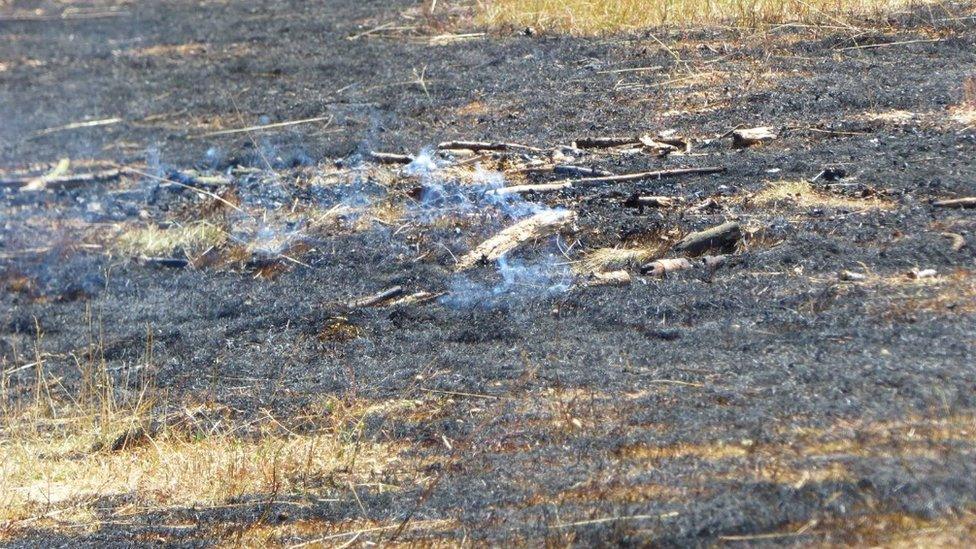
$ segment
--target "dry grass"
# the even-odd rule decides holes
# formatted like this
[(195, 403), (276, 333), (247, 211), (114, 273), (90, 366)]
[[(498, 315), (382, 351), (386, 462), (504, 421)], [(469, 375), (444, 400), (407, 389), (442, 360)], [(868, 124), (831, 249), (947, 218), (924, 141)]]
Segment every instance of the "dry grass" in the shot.
[[(273, 500), (301, 505), (324, 500), (355, 501), (351, 490), (373, 493), (398, 489), (390, 483), (395, 468), (401, 476), (406, 469), (400, 459), (401, 446), (362, 438), (362, 421), (367, 415), (417, 407), (413, 400), (399, 407), (388, 404), (349, 403), (334, 400), (320, 407), (322, 417), (310, 418), (321, 427), (312, 434), (297, 434), (269, 415), (247, 426), (246, 436), (234, 422), (217, 421), (208, 429), (193, 427), (198, 418), (223, 412), (217, 406), (183, 406), (181, 423), (163, 417), (166, 426), (156, 432), (147, 430), (153, 420), (148, 406), (114, 408), (105, 413), (68, 404), (34, 406), (4, 416), (4, 440), (0, 448), (0, 540), (16, 536), (23, 528), (44, 529), (70, 534), (98, 529), (103, 522), (116, 523), (136, 515), (190, 507), (200, 510), (241, 507), (257, 509)], [(124, 496), (125, 502), (105, 514), (106, 499)], [(259, 519), (243, 529), (262, 526)], [(318, 531), (329, 531), (330, 525), (319, 525)]]
[(143, 228), (137, 228), (124, 232), (116, 238), (115, 249), (124, 255), (142, 256), (169, 256), (176, 250), (181, 249), (190, 254), (203, 252), (213, 246), (217, 246), (224, 243), (228, 237), (227, 233), (219, 227), (213, 224), (205, 222), (195, 222), (184, 225), (176, 226), (164, 229), (154, 225)]
[(760, 191), (751, 197), (750, 202), (761, 207), (772, 207), (784, 205), (802, 208), (829, 208), (859, 211), (869, 209), (890, 208), (891, 204), (876, 197), (854, 198), (822, 191), (816, 189), (807, 181), (799, 180), (797, 181), (781, 181), (769, 183), (766, 188)]
[(479, 4), (479, 21), (489, 27), (505, 29), (531, 27), (537, 31), (586, 35), (596, 35), (664, 25), (686, 25), (727, 23), (753, 27), (790, 21), (830, 22), (835, 25), (840, 20), (874, 15), (912, 3), (906, 0), (812, 0), (798, 1), (776, 0), (674, 0), (655, 2), (635, 0), (482, 0)]
[(976, 273), (970, 270), (960, 269), (951, 274), (913, 282), (902, 277), (886, 285), (890, 288), (903, 287), (911, 282), (921, 290), (922, 295), (910, 296), (897, 296), (883, 313), (885, 318), (902, 320), (912, 318), (919, 314), (940, 316), (976, 314)]
[(952, 108), (951, 111), (952, 118), (957, 122), (968, 125), (976, 125), (976, 76), (971, 76), (963, 83), (963, 94), (962, 101), (959, 105)]
[[(0, 429), (0, 544), (31, 530), (46, 530), (71, 536), (105, 527), (124, 525), (142, 515), (182, 509), (252, 509), (234, 527), (239, 533), (263, 526), (260, 510), (274, 500), (300, 506), (323, 501), (355, 502), (360, 494), (397, 490), (399, 483), (417, 481), (418, 469), (400, 459), (406, 443), (381, 441), (362, 434), (366, 418), (396, 415), (426, 420), (442, 411), (443, 398), (371, 400), (328, 398), (311, 404), (293, 417), (279, 420), (267, 412), (246, 422), (236, 419), (232, 409), (210, 402), (171, 402), (154, 386), (151, 336), (147, 336), (146, 354), (133, 368), (135, 375), (109, 371), (94, 335), (87, 348), (75, 361), (81, 380), (69, 390), (58, 376), (51, 375), (39, 350), (35, 358), (42, 366), (32, 368), (34, 381), (12, 385), (6, 368), (0, 381)], [(321, 524), (317, 531), (342, 531), (345, 524)], [(288, 426), (302, 425), (301, 434)], [(221, 537), (220, 531), (200, 534)]]

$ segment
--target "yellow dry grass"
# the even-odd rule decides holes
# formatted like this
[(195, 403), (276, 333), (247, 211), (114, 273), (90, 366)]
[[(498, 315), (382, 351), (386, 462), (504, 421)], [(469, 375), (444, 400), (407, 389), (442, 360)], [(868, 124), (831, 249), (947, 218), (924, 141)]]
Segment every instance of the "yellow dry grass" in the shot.
[(891, 207), (890, 203), (875, 197), (861, 198), (853, 198), (821, 191), (813, 187), (809, 182), (801, 180), (771, 182), (762, 190), (751, 197), (750, 202), (761, 207), (788, 205), (801, 208), (830, 208), (850, 210), (882, 209)]
[(596, 35), (664, 25), (731, 24), (753, 27), (790, 21), (808, 21), (835, 25), (847, 19), (870, 16), (911, 4), (909, 0), (659, 0), (650, 2), (638, 0), (483, 0), (479, 2), (479, 22), (493, 28), (519, 28), (530, 27), (541, 32), (568, 33), (576, 35)]
[[(417, 481), (419, 467), (400, 459), (408, 444), (364, 436), (365, 419), (396, 414), (423, 421), (443, 412), (442, 398), (369, 400), (328, 397), (308, 405), (290, 419), (279, 419), (264, 411), (246, 422), (235, 418), (235, 411), (211, 401), (171, 401), (154, 386), (151, 332), (147, 333), (147, 345), (137, 380), (124, 375), (121, 380), (106, 367), (90, 310), (85, 320), (91, 328), (89, 348), (78, 355), (79, 386), (69, 391), (58, 377), (49, 374), (39, 350), (35, 359), (34, 382), (13, 386), (5, 368), (0, 380), (0, 487), (0, 544), (29, 530), (57, 531), (70, 535), (97, 530), (106, 523), (119, 524), (143, 514), (188, 508), (201, 510), (265, 505), (272, 500), (306, 506), (317, 501), (357, 498), (359, 493), (398, 490), (397, 483)], [(340, 525), (322, 525), (325, 531)], [(302, 425), (300, 433), (289, 425)], [(244, 529), (261, 525), (258, 520)]]
[(179, 249), (191, 254), (205, 251), (210, 247), (222, 244), (227, 240), (228, 235), (223, 229), (211, 223), (205, 222), (196, 222), (183, 225), (170, 227), (165, 229), (154, 225), (142, 228), (135, 228), (124, 232), (117, 237), (115, 244), (116, 251), (125, 255), (166, 256)]
[[(402, 474), (406, 469), (399, 458), (402, 448), (394, 444), (365, 439), (361, 435), (362, 420), (367, 415), (417, 407), (416, 402), (348, 403), (334, 399), (317, 408), (324, 411), (317, 421), (322, 426), (317, 432), (297, 434), (269, 414), (247, 426), (248, 435), (241, 435), (240, 426), (219, 421), (207, 430), (183, 423), (154, 432), (142, 430), (151, 422), (149, 406), (99, 410), (80, 408), (75, 404), (31, 406), (18, 413), (6, 413), (3, 417), (4, 436), (0, 446), (0, 541), (25, 528), (70, 532), (95, 531), (104, 520), (116, 521), (145, 512), (191, 507), (201, 509), (243, 506), (248, 499), (266, 502), (273, 498), (301, 505), (323, 499), (351, 497), (352, 490), (375, 492), (397, 489), (388, 483), (392, 467)], [(219, 409), (207, 405), (185, 406), (180, 414), (192, 421), (203, 410), (219, 414)], [(105, 515), (104, 498), (125, 497), (125, 503)], [(123, 446), (118, 443), (127, 432), (130, 438)]]

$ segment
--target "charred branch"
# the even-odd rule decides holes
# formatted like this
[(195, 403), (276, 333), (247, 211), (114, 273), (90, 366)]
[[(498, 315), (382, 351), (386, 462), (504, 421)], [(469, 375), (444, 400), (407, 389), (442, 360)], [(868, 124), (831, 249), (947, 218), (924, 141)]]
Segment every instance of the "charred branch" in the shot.
[(611, 172), (594, 168), (570, 165), (557, 165), (552, 168), (553, 173), (561, 175), (580, 177), (601, 177), (615, 175)]
[(689, 234), (675, 245), (674, 250), (689, 255), (696, 256), (711, 250), (731, 251), (742, 237), (741, 229), (737, 222), (728, 222), (706, 230)]
[(685, 201), (680, 197), (652, 196), (640, 196), (635, 194), (628, 198), (623, 204), (625, 207), (632, 208), (668, 208), (673, 207)]
[(600, 148), (610, 148), (619, 146), (640, 144), (641, 140), (640, 136), (604, 136), (600, 137), (585, 137), (577, 139), (572, 143), (575, 147), (583, 149)]
[(109, 182), (119, 179), (123, 172), (120, 168), (96, 172), (54, 177), (35, 176), (6, 179), (0, 179), (0, 188), (20, 189), (24, 187), (30, 186), (32, 190), (40, 190), (49, 189), (66, 190), (76, 188), (88, 184)]
[(497, 151), (501, 152), (508, 151), (520, 151), (540, 153), (545, 151), (539, 148), (514, 143), (500, 142), (455, 141), (447, 141), (437, 145), (438, 150), (455, 150), (462, 149), (476, 152), (481, 151)]
[(682, 168), (625, 174), (575, 179), (545, 184), (532, 184), (511, 186), (490, 191), (492, 194), (501, 195), (532, 192), (548, 192), (574, 188), (585, 188), (601, 186), (607, 184), (636, 181), (648, 179), (660, 179), (685, 175), (700, 175), (718, 173), (724, 171), (724, 167), (705, 167), (701, 168)]
[(397, 285), (384, 290), (378, 293), (365, 297), (353, 300), (347, 304), (349, 308), (361, 308), (373, 306), (383, 302), (397, 297), (403, 294), (404, 290), (402, 286)]

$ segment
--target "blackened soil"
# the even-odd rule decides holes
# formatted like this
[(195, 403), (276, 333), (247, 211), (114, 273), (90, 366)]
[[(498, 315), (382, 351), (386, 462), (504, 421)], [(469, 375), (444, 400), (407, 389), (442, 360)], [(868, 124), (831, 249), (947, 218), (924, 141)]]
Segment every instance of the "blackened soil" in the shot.
[[(891, 513), (935, 519), (964, 513), (976, 498), (976, 281), (976, 213), (931, 207), (931, 200), (976, 194), (976, 128), (964, 117), (967, 80), (976, 75), (976, 26), (961, 14), (907, 16), (870, 31), (783, 28), (760, 35), (713, 31), (659, 34), (671, 52), (646, 33), (606, 40), (503, 35), (440, 44), (410, 3), (261, 1), (228, 3), (175, 0), (124, 4), (122, 16), (84, 20), (0, 21), (0, 164), (9, 175), (67, 158), (115, 163), (162, 175), (190, 168), (224, 171), (250, 165), (265, 175), (233, 176), (242, 205), (274, 211), (315, 199), (328, 206), (347, 200), (350, 190), (316, 189), (315, 174), (348, 170), (364, 150), (411, 151), (451, 138), (515, 141), (542, 147), (568, 143), (578, 136), (675, 130), (696, 140), (690, 154), (660, 159), (643, 155), (589, 156), (585, 161), (619, 173), (663, 167), (724, 165), (724, 174), (527, 197), (535, 203), (574, 209), (580, 217), (556, 245), (542, 241), (515, 255), (531, 264), (551, 255), (573, 262), (590, 250), (739, 220), (750, 231), (733, 260), (713, 273), (690, 272), (659, 280), (642, 277), (632, 264), (632, 285), (593, 288), (577, 277), (568, 291), (509, 290), (464, 300), (346, 310), (346, 301), (398, 284), (413, 292), (495, 288), (503, 282), (492, 265), (458, 277), (452, 259), (510, 220), (456, 226), (387, 223), (314, 235), (299, 261), (274, 278), (256, 277), (253, 268), (167, 269), (78, 244), (109, 246), (111, 229), (169, 221), (209, 199), (130, 174), (108, 185), (33, 195), (4, 190), (0, 224), (0, 356), (14, 369), (40, 326), (49, 370), (70, 385), (76, 368), (69, 357), (89, 340), (88, 315), (98, 319), (109, 366), (121, 372), (143, 360), (150, 325), (157, 382), (173, 400), (209, 398), (229, 407), (243, 423), (265, 410), (284, 418), (326, 394), (376, 400), (439, 393), (451, 403), (434, 422), (377, 417), (369, 436), (407, 443), (413, 456), (436, 456), (446, 463), (429, 484), (359, 496), (377, 521), (453, 519), (458, 526), (433, 535), (407, 529), (402, 538), (432, 536), (450, 541), (708, 544), (732, 536), (803, 532), (768, 542), (865, 542), (857, 525)], [(262, 511), (206, 514), (192, 509), (150, 513), (68, 538), (26, 529), (19, 543), (131, 543), (148, 530), (172, 542), (206, 543), (209, 524), (245, 524)], [(747, 199), (773, 182), (807, 180), (828, 166), (843, 167), (847, 177), (811, 188), (841, 202), (808, 205), (789, 197), (760, 207)], [(713, 197), (714, 208), (637, 211), (620, 206), (631, 193), (683, 196), (691, 207)], [(773, 125), (781, 138), (762, 146), (734, 152), (720, 135), (739, 126)], [(338, 523), (361, 515), (360, 505), (353, 501), (308, 505), (283, 520), (314, 518)], [(330, 120), (221, 137), (206, 132), (325, 116)], [(382, 183), (363, 170), (356, 191), (376, 198), (410, 183)], [(60, 3), (15, 1), (1, 13), (58, 12)], [(390, 21), (417, 29), (349, 38)], [(201, 525), (199, 530), (164, 531), (156, 524), (184, 519)], [(356, 330), (323, 337), (323, 329), (340, 317)], [(79, 121), (116, 118), (116, 124), (57, 130)], [(842, 269), (869, 274), (864, 282), (839, 281)], [(27, 370), (10, 381), (27, 392), (34, 379)], [(911, 280), (906, 272), (934, 268), (933, 279)], [(955, 251), (945, 233), (960, 235), (968, 244)], [(661, 70), (610, 72), (659, 65)]]

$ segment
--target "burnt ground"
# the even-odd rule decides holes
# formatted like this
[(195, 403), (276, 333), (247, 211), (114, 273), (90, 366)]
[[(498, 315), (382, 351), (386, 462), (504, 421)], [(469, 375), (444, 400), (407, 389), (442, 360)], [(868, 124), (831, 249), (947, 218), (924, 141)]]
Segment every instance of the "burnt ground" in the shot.
[[(122, 4), (120, 16), (79, 20), (0, 20), (0, 164), (6, 176), (43, 172), (67, 156), (76, 169), (111, 164), (136, 168), (116, 181), (37, 193), (2, 190), (0, 350), (7, 371), (31, 360), (38, 323), (47, 370), (69, 388), (78, 374), (69, 354), (84, 348), (97, 317), (105, 360), (113, 373), (143, 365), (147, 326), (153, 331), (153, 374), (168, 403), (207, 400), (242, 424), (262, 413), (297, 418), (323, 395), (372, 401), (439, 396), (442, 407), (430, 417), (378, 413), (365, 418), (366, 435), (403, 444), (405, 456), (428, 465), (421, 483), (384, 479), (396, 488), (282, 512), (281, 521), (317, 520), (334, 527), (367, 516), (378, 524), (447, 519), (451, 527), (404, 530), (397, 539), (444, 542), (705, 545), (723, 541), (788, 544), (885, 542), (886, 522), (928, 525), (969, 516), (976, 496), (976, 219), (972, 210), (936, 209), (932, 200), (976, 194), (976, 126), (967, 113), (966, 81), (976, 75), (976, 24), (964, 11), (911, 13), (858, 29), (783, 27), (761, 33), (726, 30), (665, 31), (599, 39), (504, 34), (452, 40), (431, 37), (466, 26), (437, 28), (405, 2), (165, 2)], [(619, 173), (671, 167), (723, 165), (721, 174), (528, 195), (527, 203), (576, 210), (576, 224), (511, 254), (518, 274), (513, 285), (491, 264), (457, 275), (453, 259), (521, 214), (479, 201), (475, 186), (454, 183), (448, 171), (410, 175), (363, 160), (367, 150), (414, 152), (446, 139), (491, 139), (549, 148), (585, 136), (664, 131), (693, 138), (688, 155), (593, 154), (579, 161)], [(590, 250), (667, 241), (730, 219), (746, 227), (745, 238), (725, 267), (652, 279), (626, 264), (634, 280), (627, 286), (592, 286), (566, 269)], [(289, 241), (262, 263), (250, 258), (176, 270), (148, 265), (111, 247), (115, 235), (151, 224), (165, 226), (198, 218), (214, 220), (250, 244), (270, 233)], [(6, 541), (15, 545), (144, 543), (209, 544), (215, 528), (246, 525), (266, 515), (264, 506), (214, 512), (167, 508), (68, 534), (24, 526)], [(435, 301), (350, 309), (346, 301), (398, 284), (410, 291), (449, 292)], [(825, 167), (843, 167), (844, 178), (810, 184), (814, 196), (756, 201), (773, 182), (809, 180)], [(348, 214), (323, 229), (290, 215), (335, 207), (391, 206), (399, 215)], [(168, 181), (191, 169), (227, 175), (228, 184), (204, 187), (243, 211)], [(737, 151), (720, 135), (737, 126), (774, 126), (778, 140)], [(635, 210), (620, 204), (633, 193), (685, 197), (687, 208)], [(331, 121), (229, 135), (200, 136), (212, 131), (323, 116)], [(5, 399), (30, 398), (35, 378), (25, 370), (11, 374)], [(417, 185), (445, 184), (454, 194), (432, 204), (406, 196)], [(4, 14), (62, 10), (55, 2), (12, 2)], [(503, 154), (483, 161), (487, 169), (511, 168), (527, 158)], [(49, 131), (76, 121), (121, 118), (104, 126)], [(388, 22), (410, 28), (348, 38)], [(868, 274), (863, 281), (840, 281), (843, 269)], [(959, 234), (968, 244), (955, 251), (945, 233)], [(906, 272), (934, 268), (932, 278), (911, 279)], [(167, 530), (168, 521), (190, 521), (198, 527)], [(656, 65), (660, 71), (607, 72)], [(110, 518), (115, 499), (98, 504)]]

